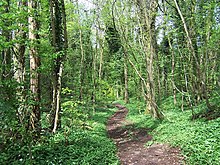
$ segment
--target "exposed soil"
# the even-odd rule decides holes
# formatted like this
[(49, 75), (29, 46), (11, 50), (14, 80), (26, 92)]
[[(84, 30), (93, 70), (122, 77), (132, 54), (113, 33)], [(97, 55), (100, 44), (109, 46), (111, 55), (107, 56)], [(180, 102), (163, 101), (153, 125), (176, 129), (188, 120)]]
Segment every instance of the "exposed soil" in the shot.
[(150, 146), (144, 146), (148, 141), (152, 140), (152, 136), (148, 134), (149, 129), (135, 129), (130, 122), (125, 119), (128, 112), (128, 109), (119, 104), (114, 105), (119, 109), (108, 121), (107, 125), (107, 129), (109, 137), (113, 139), (117, 146), (118, 150), (118, 156), (122, 165), (179, 165), (183, 164), (183, 158), (180, 154), (180, 150), (177, 148), (173, 148), (166, 144), (154, 144)]

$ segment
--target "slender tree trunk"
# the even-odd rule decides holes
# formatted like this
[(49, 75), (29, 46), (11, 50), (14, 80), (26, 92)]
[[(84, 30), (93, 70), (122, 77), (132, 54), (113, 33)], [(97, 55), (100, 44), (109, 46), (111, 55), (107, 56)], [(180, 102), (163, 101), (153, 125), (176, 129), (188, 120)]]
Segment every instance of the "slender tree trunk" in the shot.
[(32, 101), (30, 119), (29, 123), (30, 125), (30, 129), (37, 133), (39, 135), (41, 127), (40, 120), (41, 116), (40, 109), (40, 75), (39, 71), (40, 65), (40, 59), (37, 46), (39, 43), (39, 37), (38, 32), (39, 28), (39, 24), (36, 15), (37, 14), (32, 12), (34, 9), (35, 13), (38, 10), (38, 5), (37, 0), (29, 0), (28, 3), (29, 11), (29, 15), (30, 15), (28, 19), (29, 27), (29, 39), (31, 43), (30, 46), (29, 50), (30, 58), (30, 88)]
[[(51, 111), (51, 119), (50, 117), (51, 127), (52, 131), (53, 131), (55, 119), (56, 111), (57, 110), (56, 105), (57, 101), (56, 100), (56, 88), (57, 84), (56, 86), (57, 80), (56, 82), (57, 77), (56, 79), (56, 74), (53, 68), (52, 77), (52, 94)], [(54, 0), (50, 0), (50, 18), (51, 28), (50, 26), (51, 30), (51, 44), (54, 48), (55, 50), (53, 51), (56, 51), (56, 29), (55, 24), (56, 26), (55, 17), (55, 12), (57, 11), (56, 7), (57, 8)]]
[(93, 82), (93, 87), (92, 100), (93, 106), (95, 104), (96, 100), (96, 55), (97, 54), (93, 53), (93, 72), (92, 76)]
[[(15, 34), (15, 40), (17, 36), (17, 38), (21, 38), (23, 41), (22, 43), (17, 43), (13, 49), (13, 62), (14, 78), (19, 84), (16, 90), (16, 96), (18, 103), (19, 101), (19, 106), (17, 112), (18, 117), (21, 124), (22, 123), (23, 125), (23, 119), (24, 121), (25, 114), (27, 107), (27, 105), (25, 101), (26, 94), (24, 90), (28, 88), (25, 85), (25, 54), (26, 46), (24, 41), (26, 40), (27, 40), (27, 34), (25, 30), (25, 24), (23, 23), (19, 23), (19, 28)], [(17, 2), (17, 6), (19, 11), (25, 10), (26, 12), (27, 5), (27, 1), (22, 1), (24, 2)], [(26, 16), (26, 22), (28, 22), (28, 18)]]
[(60, 105), (61, 93), (61, 86), (62, 80), (61, 82), (62, 77), (63, 65), (63, 60), (66, 56), (66, 50), (68, 46), (67, 36), (66, 25), (66, 18), (64, 0), (59, 1), (57, 0), (50, 0), (50, 7), (51, 27), (52, 41), (52, 45), (57, 56), (55, 59), (53, 74), (53, 83), (52, 81), (53, 87), (53, 92), (52, 109), (52, 113), (51, 128), (53, 133), (55, 133), (58, 127), (61, 127)]
[(173, 97), (174, 104), (175, 106), (177, 102), (176, 98), (176, 94), (175, 79), (175, 74), (174, 76), (175, 72), (175, 58), (173, 48), (171, 44), (171, 42), (169, 36), (168, 37), (168, 41), (172, 56), (172, 69), (171, 73), (172, 77), (172, 83)]
[(190, 91), (189, 88), (189, 84), (187, 75), (186, 70), (184, 65), (184, 71), (185, 85), (187, 93), (186, 92), (189, 104), (190, 107), (192, 112), (192, 116), (194, 116), (194, 112), (192, 100), (189, 92)]
[[(198, 58), (196, 54), (195, 48), (194, 48), (192, 40), (190, 36), (188, 28), (182, 13), (178, 4), (176, 0), (174, 0), (175, 5), (177, 9), (178, 13), (179, 14), (183, 24), (185, 32), (186, 33), (189, 46), (189, 50), (190, 50), (194, 59), (196, 68), (197, 69), (196, 76), (197, 80), (194, 80), (198, 82), (199, 83), (195, 83), (193, 89), (198, 88), (199, 92), (198, 90), (197, 95), (199, 97), (201, 97), (202, 89), (205, 89), (203, 90), (204, 92), (204, 96), (206, 100), (206, 104), (209, 109), (211, 109), (211, 107), (208, 99), (206, 83), (205, 81), (207, 80), (203, 80), (202, 77), (200, 65), (202, 65), (199, 62)], [(194, 87), (197, 86), (199, 87)], [(200, 87), (201, 85), (201, 89)]]
[[(93, 68), (92, 77), (93, 85), (92, 100), (93, 108), (93, 112), (95, 112), (95, 108), (94, 108), (96, 100), (96, 62), (98, 54), (98, 43), (96, 43), (95, 52), (93, 52), (93, 64), (92, 62)], [(98, 29), (96, 29), (96, 41), (98, 41), (98, 36), (99, 38), (98, 33)]]
[[(103, 59), (104, 45), (104, 41), (103, 40), (100, 36), (96, 38), (99, 40), (97, 40), (99, 45), (99, 52), (100, 56), (99, 65), (99, 71), (98, 73), (99, 79), (100, 82), (102, 78), (103, 66)], [(101, 29), (100, 21), (98, 19), (100, 18), (97, 18), (98, 28)]]
[[(156, 72), (157, 76), (157, 91), (158, 93), (157, 100), (160, 104), (161, 98), (161, 89), (162, 91), (161, 86), (161, 79), (160, 75), (161, 77), (160, 70), (160, 65), (156, 66), (157, 70), (156, 68), (157, 74)], [(159, 65), (159, 58), (157, 53), (156, 60)]]
[[(1, 77), (2, 75), (2, 80), (10, 80), (11, 78), (11, 74), (12, 76), (10, 69), (11, 71), (11, 48), (7, 48), (3, 50), (2, 53), (2, 72)], [(7, 42), (10, 42), (11, 38), (10, 32), (8, 31), (3, 31), (3, 35), (6, 39)]]
[(128, 68), (127, 63), (128, 59), (127, 54), (124, 54), (124, 87), (125, 85), (124, 92), (124, 97), (125, 103), (129, 103), (129, 99), (128, 86)]
[(147, 89), (146, 94), (148, 99), (147, 106), (147, 110), (151, 113), (154, 118), (162, 118), (162, 114), (158, 111), (158, 107), (157, 107), (155, 95), (156, 95), (155, 91), (154, 78), (154, 64), (153, 66), (154, 59), (155, 55), (156, 57), (156, 52), (155, 48), (156, 48), (155, 27), (155, 22), (158, 2), (153, 0), (149, 1), (141, 0), (137, 0), (137, 6), (139, 7), (141, 20), (140, 21), (142, 25), (143, 23), (142, 30), (142, 36), (143, 48), (145, 52), (146, 73), (147, 73), (146, 89)]
[(55, 112), (54, 120), (53, 124), (53, 128), (52, 132), (55, 133), (58, 127), (58, 124), (61, 124), (59, 120), (60, 118), (60, 107), (61, 91), (61, 80), (63, 68), (63, 64), (61, 63), (59, 67), (59, 73), (58, 71), (57, 75), (58, 73), (57, 78), (56, 82), (57, 80), (56, 87), (53, 89), (55, 90), (54, 92), (54, 96), (55, 98), (56, 96), (55, 101), (56, 99), (55, 106), (56, 104), (55, 109), (56, 107)]
[[(80, 82), (80, 94), (79, 99), (82, 100), (83, 98), (83, 93), (84, 77), (84, 73), (83, 68), (84, 70), (84, 64), (85, 58), (83, 44), (82, 38), (82, 34), (81, 25), (79, 28), (79, 35), (80, 47), (81, 55), (80, 70), (79, 76)], [(77, 12), (79, 17), (80, 17), (79, 8), (78, 0), (76, 1), (77, 5)], [(80, 25), (80, 20), (78, 20), (78, 24)]]
[(99, 50), (100, 48), (100, 56), (99, 69), (99, 82), (102, 78), (102, 74), (103, 64), (103, 43), (102, 39), (99, 39), (99, 43), (100, 47)]
[[(203, 74), (202, 81), (203, 79), (202, 86), (202, 96), (205, 98), (206, 104), (209, 110), (212, 110), (212, 108), (209, 101), (208, 96), (207, 84), (208, 80), (207, 81), (208, 77), (207, 73), (208, 71), (209, 73), (208, 68), (209, 54), (207, 53), (209, 53), (206, 49), (205, 54), (205, 61)], [(206, 42), (208, 43), (210, 37), (210, 33), (209, 31), (207, 35)], [(210, 29), (208, 30), (210, 31)]]

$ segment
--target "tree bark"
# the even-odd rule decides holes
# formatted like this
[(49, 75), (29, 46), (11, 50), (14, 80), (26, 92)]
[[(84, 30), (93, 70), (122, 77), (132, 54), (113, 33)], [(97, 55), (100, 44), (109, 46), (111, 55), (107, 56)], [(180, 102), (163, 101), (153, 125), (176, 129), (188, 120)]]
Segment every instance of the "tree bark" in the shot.
[[(83, 92), (84, 77), (84, 70), (83, 72), (84, 67), (84, 63), (85, 59), (84, 50), (82, 38), (82, 34), (81, 25), (79, 28), (79, 36), (80, 50), (81, 56), (80, 67), (80, 71), (79, 75), (80, 83), (79, 99), (82, 100), (83, 98), (83, 94), (84, 90)], [(79, 9), (79, 7), (78, 0), (76, 1), (77, 9), (78, 16), (80, 16)], [(78, 20), (78, 24), (80, 25), (80, 19), (79, 21), (80, 17)]]
[[(20, 38), (21, 38), (22, 42), (20, 43), (16, 43), (15, 47), (13, 49), (13, 61), (14, 79), (18, 82), (18, 86), (16, 90), (16, 98), (19, 103), (19, 106), (17, 112), (19, 119), (20, 123), (22, 123), (23, 124), (27, 106), (27, 102), (25, 102), (26, 94), (25, 89), (27, 89), (27, 87), (25, 84), (25, 70), (26, 72), (25, 65), (25, 51), (26, 49), (25, 40), (27, 40), (27, 33), (25, 30), (25, 23), (19, 23), (19, 28), (15, 33), (15, 39)], [(23, 1), (25, 2), (17, 2), (17, 7), (19, 11), (25, 10), (26, 12), (27, 5), (27, 1)], [(28, 17), (25, 17), (25, 22), (28, 22)]]
[[(198, 57), (196, 56), (196, 52), (191, 38), (190, 35), (186, 22), (181, 11), (177, 1), (175, 0), (174, 1), (175, 5), (179, 15), (182, 21), (187, 38), (189, 46), (189, 50), (190, 50), (194, 59), (197, 72), (196, 70), (196, 73), (197, 83), (195, 83), (193, 89), (195, 89), (200, 90), (196, 93), (197, 95), (197, 97), (201, 97), (201, 94), (205, 94), (204, 95), (206, 101), (206, 104), (209, 109), (211, 109), (210, 103), (209, 103), (207, 91), (206, 78), (203, 81), (202, 76), (201, 69)], [(195, 92), (192, 94), (195, 95)], [(196, 87), (197, 86), (199, 87)]]
[(171, 73), (172, 77), (172, 83), (173, 97), (173, 101), (175, 106), (177, 102), (176, 98), (176, 94), (175, 79), (175, 74), (174, 76), (175, 72), (175, 58), (173, 48), (171, 44), (170, 38), (168, 35), (168, 41), (172, 56), (172, 69)]
[(142, 0), (137, 0), (137, 5), (140, 11), (140, 21), (143, 26), (141, 27), (142, 31), (142, 38), (143, 48), (145, 52), (146, 74), (147, 72), (146, 91), (147, 89), (146, 94), (148, 99), (147, 104), (147, 110), (151, 113), (154, 118), (162, 118), (162, 114), (158, 111), (158, 107), (156, 103), (155, 93), (154, 76), (154, 68), (153, 64), (155, 55), (156, 57), (156, 52), (155, 48), (156, 48), (155, 27), (155, 22), (158, 2), (153, 0), (148, 1)]
[(36, 13), (35, 13), (38, 9), (38, 5), (37, 0), (30, 0), (28, 1), (29, 13), (30, 15), (28, 19), (29, 27), (29, 39), (31, 43), (30, 46), (29, 50), (30, 58), (30, 88), (32, 101), (30, 118), (29, 125), (31, 130), (35, 132), (39, 135), (41, 127), (40, 120), (41, 116), (40, 109), (40, 75), (39, 71), (40, 65), (40, 59), (38, 50), (39, 38), (38, 32), (39, 28), (39, 24), (37, 18)]
[(128, 59), (127, 54), (124, 54), (124, 99), (125, 103), (129, 103), (129, 99), (128, 86), (128, 65), (127, 67), (128, 63), (127, 65), (128, 61), (127, 63)]
[(60, 106), (61, 92), (61, 86), (62, 80), (61, 82), (63, 67), (63, 61), (66, 56), (66, 50), (68, 46), (67, 36), (66, 23), (66, 18), (64, 1), (62, 0), (61, 1), (55, 0), (50, 0), (50, 11), (51, 23), (52, 45), (54, 48), (54, 53), (58, 55), (57, 56), (54, 60), (53, 77), (52, 86), (53, 84), (53, 91), (52, 110), (51, 108), (52, 113), (51, 128), (53, 133), (55, 133), (57, 129), (57, 128), (61, 126)]
[(58, 124), (62, 125), (61, 124), (60, 122), (62, 121), (59, 122), (60, 114), (60, 107), (61, 91), (61, 80), (63, 68), (63, 64), (61, 63), (59, 67), (59, 72), (57, 74), (56, 86), (54, 88), (54, 92), (55, 102), (56, 100), (55, 105), (55, 114), (53, 122), (53, 128), (52, 132), (55, 133), (58, 127)]

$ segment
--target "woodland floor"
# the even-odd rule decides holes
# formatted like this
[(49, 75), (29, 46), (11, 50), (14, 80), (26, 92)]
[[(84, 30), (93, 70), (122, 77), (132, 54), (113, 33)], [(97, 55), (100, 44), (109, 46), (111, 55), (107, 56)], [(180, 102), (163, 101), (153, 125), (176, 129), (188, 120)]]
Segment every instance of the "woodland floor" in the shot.
[(108, 121), (107, 125), (107, 129), (109, 137), (113, 139), (117, 146), (118, 150), (118, 156), (122, 165), (178, 165), (183, 164), (183, 158), (180, 154), (180, 149), (171, 147), (166, 144), (154, 144), (150, 146), (144, 146), (148, 141), (152, 140), (152, 136), (148, 134), (149, 129), (140, 129), (134, 128), (133, 124), (125, 119), (128, 112), (127, 108), (119, 104), (114, 105), (119, 109)]

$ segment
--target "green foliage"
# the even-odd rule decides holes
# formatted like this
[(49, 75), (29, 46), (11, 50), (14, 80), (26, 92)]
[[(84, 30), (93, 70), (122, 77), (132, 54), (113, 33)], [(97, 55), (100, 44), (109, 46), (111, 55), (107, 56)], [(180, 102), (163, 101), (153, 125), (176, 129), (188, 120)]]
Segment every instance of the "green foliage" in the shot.
[(5, 102), (1, 100), (0, 101), (0, 146), (4, 146), (8, 143), (12, 141), (16, 138), (15, 131), (16, 133), (18, 128), (17, 125), (18, 123), (16, 119), (15, 108), (13, 108), (10, 104)]
[(165, 121), (154, 131), (155, 139), (153, 140), (168, 143), (176, 146), (180, 146), (189, 163), (192, 164), (218, 164), (220, 155), (219, 149), (220, 141), (218, 140), (220, 128), (219, 125), (219, 119), (210, 122), (198, 121), (190, 121), (190, 113), (189, 111), (182, 113), (174, 111), (165, 114), (170, 119)]
[(117, 159), (115, 156), (115, 147), (111, 141), (106, 138), (92, 133), (87, 131), (77, 130), (68, 135), (68, 142), (65, 141), (65, 137), (63, 133), (64, 132), (60, 132), (50, 139), (47, 143), (41, 144), (36, 145), (32, 147), (32, 160), (30, 159), (29, 150), (27, 146), (22, 147), (14, 146), (7, 151), (12, 155), (6, 160), (4, 154), (0, 162), (2, 164), (46, 164), (80, 164), (78, 165), (91, 164), (95, 165), (98, 164), (117, 164)]
[[(202, 119), (195, 120), (191, 120), (191, 110), (186, 110), (183, 112), (178, 108), (172, 104), (173, 103), (168, 101), (173, 99), (169, 98), (164, 101), (163, 108), (166, 107), (165, 111), (164, 111), (166, 119), (153, 131), (154, 139), (156, 141), (173, 144), (172, 145), (181, 147), (182, 151), (186, 158), (186, 161), (190, 164), (199, 164), (197, 165), (204, 164), (219, 164), (220, 158), (220, 149), (219, 151), (220, 142), (219, 138), (220, 126), (219, 124), (220, 118), (213, 120), (209, 121)], [(203, 104), (194, 110), (198, 113), (200, 110), (205, 108), (205, 104)]]
[(114, 100), (115, 98), (114, 90), (112, 85), (106, 81), (102, 80), (98, 82), (97, 85), (98, 87), (99, 85), (99, 90), (101, 91), (97, 94), (98, 96), (99, 101), (103, 101), (103, 100), (107, 101), (108, 100)]
[[(182, 100), (182, 95), (179, 93), (177, 93), (176, 98), (176, 100), (178, 100), (176, 104), (174, 104), (174, 97), (172, 96), (169, 97), (164, 99), (163, 101), (162, 99), (162, 101), (159, 108), (162, 110), (180, 110), (181, 105), (182, 107), (182, 102), (181, 98)], [(184, 99), (185, 99), (183, 103), (183, 106), (188, 108), (187, 102), (185, 100), (187, 99), (187, 95), (188, 94), (184, 93)]]
[(78, 110), (82, 108), (81, 102), (76, 102), (68, 101), (62, 104), (64, 111), (63, 116), (65, 127), (53, 135), (51, 134), (45, 134), (37, 144), (29, 143), (22, 144), (18, 142), (9, 145), (1, 152), (0, 157), (0, 164), (19, 164), (40, 164), (44, 165), (57, 164), (74, 164), (85, 165), (110, 164), (114, 165), (120, 164), (116, 156), (116, 148), (112, 141), (108, 138), (106, 132), (105, 125), (107, 121), (108, 117), (114, 113), (115, 109), (97, 108), (95, 114), (88, 119), (86, 116), (86, 123), (89, 129), (87, 129), (77, 126), (78, 123), (73, 122), (71, 124), (66, 121), (73, 117), (78, 121), (81, 116), (86, 113)]
[(75, 101), (69, 100), (71, 101), (67, 101), (63, 103), (62, 104), (62, 111), (63, 115), (62, 122), (63, 120), (62, 124), (66, 127), (83, 127), (88, 118), (88, 111), (84, 111), (84, 109), (77, 105), (82, 105), (84, 106), (83, 102)]
[[(128, 107), (129, 112), (127, 116), (127, 120), (132, 121), (130, 122), (134, 123), (134, 126), (138, 128), (146, 128), (150, 130), (151, 130), (157, 127), (157, 126), (160, 122), (160, 120), (153, 119), (150, 114), (146, 114), (146, 105), (142, 102), (141, 102), (131, 99), (129, 104), (126, 104), (127, 109)], [(121, 101), (116, 101), (119, 103), (124, 103)]]
[[(163, 100), (159, 108), (162, 109), (165, 116), (164, 120), (162, 121), (152, 119), (149, 114), (145, 115), (145, 105), (141, 102), (136, 101), (131, 98), (131, 103), (125, 106), (129, 109), (129, 113), (127, 119), (133, 122), (135, 127), (142, 128), (149, 128), (149, 133), (153, 135), (153, 141), (146, 142), (146, 146), (149, 146), (156, 142), (164, 143), (168, 143), (176, 147), (180, 147), (185, 158), (187, 164), (199, 165), (204, 164), (209, 164), (218, 165), (220, 160), (220, 143), (219, 136), (220, 128), (219, 121), (220, 123), (220, 118), (212, 120), (203, 119), (192, 120), (191, 114), (191, 110), (186, 109), (188, 105), (184, 105), (184, 111), (180, 110), (181, 104), (181, 96), (179, 93), (177, 96), (177, 105), (174, 105), (173, 101), (173, 97), (168, 97), (167, 99)], [(217, 92), (212, 95), (212, 99), (209, 100), (212, 105), (219, 105), (220, 96)], [(195, 113), (198, 113), (202, 111), (207, 108), (205, 103), (203, 103), (194, 108)], [(116, 101), (122, 104), (125, 104), (121, 101)]]
[(106, 39), (108, 42), (110, 53), (114, 53), (118, 52), (121, 47), (121, 45), (118, 32), (112, 25), (107, 25), (106, 32)]

